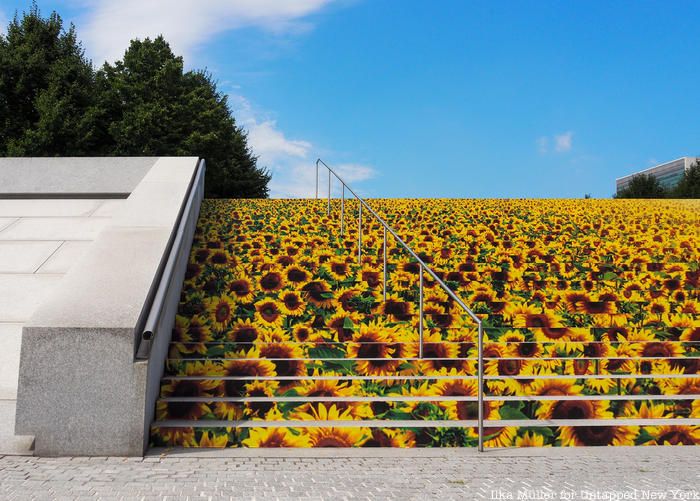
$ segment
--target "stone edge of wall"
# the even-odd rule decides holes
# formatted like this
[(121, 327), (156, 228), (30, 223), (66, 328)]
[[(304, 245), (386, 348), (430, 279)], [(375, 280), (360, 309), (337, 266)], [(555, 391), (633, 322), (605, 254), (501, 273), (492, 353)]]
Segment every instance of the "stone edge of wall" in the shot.
[[(199, 163), (196, 157), (162, 157), (154, 160), (151, 167), (133, 189), (121, 209), (97, 238), (84, 258), (71, 269), (48, 299), (40, 305), (23, 329), (15, 433), (35, 436), (35, 454), (46, 456), (84, 455), (142, 456), (148, 444), (148, 435), (189, 252), (203, 194), (203, 175), (199, 186), (191, 186)], [(180, 221), (179, 216), (190, 192), (194, 190), (194, 202), (188, 214), (184, 214), (187, 235), (178, 251), (178, 266), (170, 279), (167, 298), (148, 361), (135, 360), (141, 318), (164, 261), (168, 258), (170, 240)]]
[(158, 159), (157, 157), (74, 157), (44, 158), (40, 157), (18, 158), (0, 158), (0, 198), (125, 198), (132, 192)]

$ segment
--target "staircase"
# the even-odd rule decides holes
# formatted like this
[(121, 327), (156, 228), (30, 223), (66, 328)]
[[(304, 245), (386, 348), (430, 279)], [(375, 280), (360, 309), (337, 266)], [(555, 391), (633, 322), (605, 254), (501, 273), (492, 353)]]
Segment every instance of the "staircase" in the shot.
[[(358, 261), (358, 201), (318, 200), (206, 200), (202, 208), (150, 438), (154, 446), (215, 447), (399, 447), (474, 446), (479, 444), (479, 359), (477, 323), (428, 275), (408, 252), (392, 238), (387, 239), (387, 288), (384, 300), (384, 227), (374, 218), (362, 220), (362, 252)], [(479, 316), (483, 330), (483, 443), (485, 447), (700, 444), (700, 205), (694, 201), (492, 200), (372, 200), (371, 205), (416, 254)]]

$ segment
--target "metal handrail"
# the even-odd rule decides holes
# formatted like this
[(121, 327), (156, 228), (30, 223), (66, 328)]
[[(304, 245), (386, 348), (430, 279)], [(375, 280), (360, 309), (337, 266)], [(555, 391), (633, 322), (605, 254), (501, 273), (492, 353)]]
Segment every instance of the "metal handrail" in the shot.
[(341, 235), (343, 237), (345, 212), (345, 188), (349, 191), (359, 203), (358, 218), (358, 264), (361, 265), (362, 249), (362, 212), (363, 206), (383, 227), (383, 298), (386, 302), (387, 262), (387, 232), (416, 260), (420, 267), (419, 276), (419, 358), (423, 358), (424, 316), (423, 306), (424, 288), (424, 271), (469, 315), (478, 327), (478, 450), (483, 452), (484, 402), (484, 394), (483, 387), (484, 381), (483, 338), (483, 329), (481, 320), (437, 275), (365, 201), (329, 166), (319, 157), (316, 161), (316, 189), (315, 198), (318, 199), (319, 176), (319, 166), (323, 165), (328, 171), (328, 190), (327, 215), (330, 216), (331, 210), (331, 173), (341, 184)]

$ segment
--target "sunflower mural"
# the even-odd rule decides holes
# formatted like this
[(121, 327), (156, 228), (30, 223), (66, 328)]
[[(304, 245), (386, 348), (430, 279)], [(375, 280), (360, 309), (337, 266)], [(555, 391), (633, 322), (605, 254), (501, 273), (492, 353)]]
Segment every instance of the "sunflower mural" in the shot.
[[(384, 250), (382, 227), (372, 219), (363, 221), (362, 257), (357, 254), (357, 205), (347, 201), (343, 236), (340, 231), (338, 200), (327, 217), (324, 202), (304, 200), (204, 200), (193, 244), (151, 434), (152, 445), (195, 447), (412, 447), (475, 446), (478, 439), (477, 328), (447, 294), (425, 275), (423, 357), (419, 358), (419, 266), (390, 238)], [(372, 200), (370, 204), (414, 250), (482, 319), (485, 338), (485, 443), (486, 447), (658, 445), (700, 445), (700, 204), (696, 201), (572, 200), (431, 200)], [(389, 263), (384, 276), (383, 253)]]

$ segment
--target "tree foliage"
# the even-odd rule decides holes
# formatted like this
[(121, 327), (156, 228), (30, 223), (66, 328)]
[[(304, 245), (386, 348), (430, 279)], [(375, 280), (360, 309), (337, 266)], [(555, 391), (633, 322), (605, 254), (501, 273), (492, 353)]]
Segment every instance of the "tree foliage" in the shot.
[(224, 94), (219, 92), (211, 76), (203, 71), (185, 71), (182, 57), (175, 56), (164, 38), (133, 40), (121, 60), (95, 71), (85, 56), (72, 25), (65, 31), (61, 17), (54, 13), (44, 19), (34, 3), (29, 12), (11, 22), (6, 36), (0, 35), (0, 156), (123, 156), (134, 155), (157, 156), (199, 156), (207, 161), (206, 191), (209, 197), (267, 197), (270, 175), (257, 165), (257, 160), (247, 143), (246, 133), (237, 126)]
[(77, 39), (74, 25), (64, 31), (62, 19), (55, 13), (45, 19), (41, 17), (38, 7), (34, 5), (21, 19), (16, 16), (10, 23), (5, 36), (0, 35), (0, 156), (28, 156), (89, 155), (95, 146), (94, 71)]
[(237, 126), (229, 108), (226, 96), (218, 92), (211, 76), (202, 71), (184, 71), (183, 59), (174, 55), (168, 44), (161, 36), (153, 40), (133, 40), (123, 58), (112, 65), (106, 63), (97, 75), (101, 108), (104, 112), (101, 121), (109, 139), (107, 149), (117, 155), (199, 155), (207, 160), (207, 176), (206, 183), (208, 195), (218, 197), (266, 197), (269, 175), (257, 166), (257, 160), (248, 146), (245, 133)]
[(621, 190), (619, 190), (615, 196), (615, 198), (646, 198), (650, 199), (657, 198), (665, 198), (667, 194), (666, 190), (659, 182), (657, 178), (652, 175), (646, 174), (640, 174), (633, 177), (627, 186)]
[(673, 193), (676, 198), (700, 198), (700, 161), (696, 161), (688, 170), (686, 170), (683, 177), (675, 188)]

